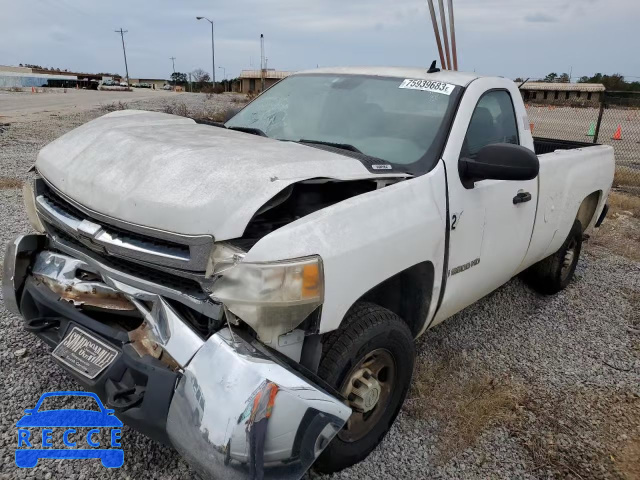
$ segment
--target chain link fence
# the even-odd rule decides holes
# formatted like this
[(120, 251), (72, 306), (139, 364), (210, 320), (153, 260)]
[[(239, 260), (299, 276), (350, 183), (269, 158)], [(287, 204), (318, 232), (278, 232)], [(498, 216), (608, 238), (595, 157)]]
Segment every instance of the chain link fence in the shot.
[(584, 105), (567, 103), (551, 104), (538, 104), (530, 100), (525, 103), (533, 136), (556, 139), (612, 145), (615, 151), (616, 173), (613, 186), (640, 196), (640, 94), (633, 92), (604, 92), (599, 102)]

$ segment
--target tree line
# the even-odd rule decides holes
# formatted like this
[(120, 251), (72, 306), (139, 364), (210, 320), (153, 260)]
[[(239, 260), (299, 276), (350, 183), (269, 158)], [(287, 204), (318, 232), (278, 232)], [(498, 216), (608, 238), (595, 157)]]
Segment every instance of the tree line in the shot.
[(221, 82), (217, 81), (215, 86), (212, 85), (211, 77), (209, 73), (201, 69), (195, 69), (190, 75), (191, 84), (189, 81), (189, 73), (175, 72), (170, 75), (171, 80), (170, 83), (175, 86), (176, 85), (192, 88), (194, 92), (220, 93), (231, 90), (230, 86), (233, 80), (224, 80)]
[[(597, 73), (592, 76), (582, 76), (576, 81), (579, 83), (594, 83), (603, 84), (608, 91), (627, 91), (631, 92), (636, 91), (640, 91), (640, 81), (634, 81), (630, 82), (626, 81), (623, 75), (616, 73), (609, 75), (607, 74)], [(562, 83), (566, 83), (570, 82), (570, 77), (568, 73), (563, 73), (559, 75), (554, 72), (547, 74), (544, 78), (537, 80), (539, 81), (551, 83), (557, 82)], [(523, 82), (524, 80), (520, 77), (515, 79), (516, 82)]]

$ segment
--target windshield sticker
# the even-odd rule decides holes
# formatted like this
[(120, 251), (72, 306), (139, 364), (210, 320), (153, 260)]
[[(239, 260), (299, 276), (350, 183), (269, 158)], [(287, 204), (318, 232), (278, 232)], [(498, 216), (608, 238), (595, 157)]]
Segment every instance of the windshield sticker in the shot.
[(455, 85), (450, 84), (442, 82), (429, 80), (411, 79), (405, 79), (399, 87), (399, 88), (404, 89), (411, 89), (443, 94), (450, 95), (455, 87)]
[(388, 164), (374, 164), (373, 166), (372, 164), (372, 169), (377, 170), (391, 170), (392, 168), (392, 166)]

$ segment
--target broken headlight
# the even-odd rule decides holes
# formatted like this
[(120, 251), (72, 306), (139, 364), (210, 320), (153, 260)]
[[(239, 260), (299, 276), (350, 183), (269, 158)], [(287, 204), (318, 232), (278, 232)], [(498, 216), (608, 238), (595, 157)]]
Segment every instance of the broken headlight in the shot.
[(278, 336), (295, 328), (324, 301), (324, 283), (322, 263), (320, 257), (313, 256), (294, 260), (264, 263), (239, 262), (225, 271), (222, 276), (215, 281), (211, 288), (211, 297), (223, 303), (227, 309), (253, 328), (263, 342), (269, 343)]

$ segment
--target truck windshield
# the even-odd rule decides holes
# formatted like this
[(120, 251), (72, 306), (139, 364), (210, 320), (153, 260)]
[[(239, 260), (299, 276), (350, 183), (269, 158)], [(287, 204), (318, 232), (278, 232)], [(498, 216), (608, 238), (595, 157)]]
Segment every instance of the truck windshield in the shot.
[[(461, 87), (435, 82), (418, 81), (410, 84), (410, 79), (349, 75), (306, 74), (288, 77), (265, 92), (225, 124), (228, 128), (249, 129), (279, 140), (300, 142), (312, 145), (327, 145), (384, 160), (414, 174), (430, 170), (439, 155)], [(437, 90), (437, 86), (446, 86), (443, 92)]]

